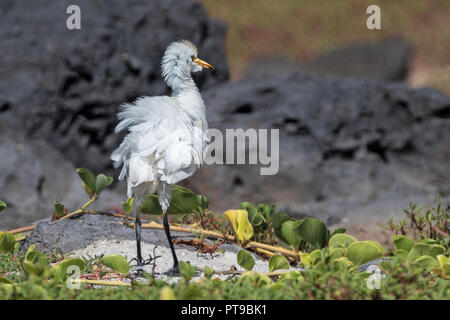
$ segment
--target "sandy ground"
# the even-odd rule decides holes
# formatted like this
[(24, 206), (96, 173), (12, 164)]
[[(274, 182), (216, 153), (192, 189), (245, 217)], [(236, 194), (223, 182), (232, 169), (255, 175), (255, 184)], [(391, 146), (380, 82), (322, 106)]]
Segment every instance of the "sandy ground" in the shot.
[[(189, 247), (183, 245), (181, 246), (176, 246), (176, 251), (178, 259), (189, 263), (198, 269), (202, 269), (208, 266), (217, 271), (224, 271), (234, 267), (238, 270), (245, 271), (237, 262), (237, 253), (232, 251), (218, 252), (212, 255), (208, 253), (201, 254)], [(129, 260), (133, 259), (136, 255), (136, 246), (135, 241), (125, 240), (99, 240), (89, 245), (85, 248), (73, 251), (74, 256), (85, 256), (88, 254), (91, 256), (100, 255), (119, 254), (124, 256)], [(172, 268), (173, 262), (170, 248), (162, 246), (156, 246), (155, 253), (158, 258), (156, 259), (155, 278), (160, 279), (167, 279), (169, 276), (165, 273)], [(269, 263), (252, 253), (255, 260), (254, 271), (263, 272), (269, 272)], [(142, 247), (143, 259), (149, 259), (149, 253), (152, 257), (155, 245), (142, 242)], [(143, 266), (144, 271), (152, 274), (153, 264)], [(131, 261), (132, 270), (136, 270), (136, 261)], [(224, 279), (228, 279), (231, 275), (221, 275), (217, 277)], [(197, 272), (195, 279), (203, 276), (203, 272)], [(300, 270), (300, 268), (295, 267), (291, 267), (292, 270)], [(180, 278), (175, 276), (173, 280)]]

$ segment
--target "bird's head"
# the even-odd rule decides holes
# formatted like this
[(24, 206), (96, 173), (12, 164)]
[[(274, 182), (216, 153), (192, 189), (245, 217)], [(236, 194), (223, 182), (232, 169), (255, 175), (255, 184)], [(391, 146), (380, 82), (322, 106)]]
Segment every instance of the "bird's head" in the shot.
[(208, 63), (198, 58), (198, 51), (195, 45), (191, 42), (187, 40), (183, 40), (171, 43), (167, 48), (164, 54), (161, 64), (162, 73), (167, 82), (170, 83), (171, 78), (175, 76), (181, 76), (190, 74), (192, 72), (197, 72), (202, 70), (203, 68), (214, 69), (214, 67)]

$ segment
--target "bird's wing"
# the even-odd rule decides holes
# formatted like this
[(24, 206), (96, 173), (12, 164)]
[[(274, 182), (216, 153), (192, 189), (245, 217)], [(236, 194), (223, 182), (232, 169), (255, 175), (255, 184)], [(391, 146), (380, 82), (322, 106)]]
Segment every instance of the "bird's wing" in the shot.
[(118, 149), (114, 151), (111, 157), (115, 167), (123, 166), (119, 179), (123, 179), (128, 173), (128, 180), (132, 187), (144, 182), (165, 181), (169, 184), (173, 184), (193, 174), (195, 170), (202, 161), (202, 154), (205, 143), (203, 129), (194, 127), (192, 119), (182, 110), (176, 99), (172, 97), (163, 96), (161, 97), (149, 97), (139, 98), (135, 103), (122, 105), (118, 115), (120, 122), (114, 131), (119, 132), (127, 128), (129, 132)]

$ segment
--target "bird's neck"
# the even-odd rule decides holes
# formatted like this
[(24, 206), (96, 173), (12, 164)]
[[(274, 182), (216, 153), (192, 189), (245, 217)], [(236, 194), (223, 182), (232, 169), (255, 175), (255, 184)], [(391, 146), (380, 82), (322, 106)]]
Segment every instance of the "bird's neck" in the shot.
[(208, 130), (208, 125), (206, 119), (205, 105), (200, 93), (197, 88), (197, 87), (191, 77), (192, 82), (191, 84), (187, 83), (181, 88), (176, 89), (172, 88), (172, 96), (178, 100), (180, 105), (182, 109), (192, 120), (197, 121), (201, 121), (203, 130)]
[(173, 68), (170, 73), (166, 73), (165, 79), (167, 83), (172, 90), (172, 96), (178, 100), (184, 112), (193, 120), (197, 120), (203, 123), (204, 130), (208, 129), (205, 113), (205, 106), (203, 100), (190, 72), (187, 72), (182, 69)]
[(201, 121), (205, 130), (207, 129), (207, 125), (205, 111), (205, 105), (203, 100), (198, 90), (189, 89), (185, 89), (180, 91), (176, 93), (174, 91), (173, 95), (179, 102), (183, 110), (192, 120), (197, 121)]
[(198, 89), (192, 77), (192, 75), (188, 72), (184, 72), (184, 70), (175, 70), (179, 72), (173, 72), (165, 79), (167, 83), (172, 90), (172, 96), (177, 96), (184, 93), (189, 92), (194, 92), (198, 93)]

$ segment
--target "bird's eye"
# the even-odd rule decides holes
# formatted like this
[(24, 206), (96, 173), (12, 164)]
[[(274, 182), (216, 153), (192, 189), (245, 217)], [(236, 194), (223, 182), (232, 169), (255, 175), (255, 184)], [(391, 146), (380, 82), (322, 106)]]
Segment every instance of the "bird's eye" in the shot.
[(193, 61), (196, 59), (195, 55), (192, 55), (191, 58), (192, 62)]

